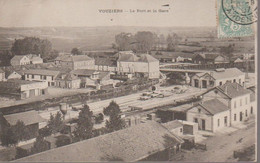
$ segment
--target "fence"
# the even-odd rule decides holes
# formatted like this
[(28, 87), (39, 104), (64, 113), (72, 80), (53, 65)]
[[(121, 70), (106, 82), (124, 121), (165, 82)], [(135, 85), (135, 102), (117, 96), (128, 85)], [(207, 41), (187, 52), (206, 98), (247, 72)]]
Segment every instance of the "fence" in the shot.
[(171, 65), (164, 67), (166, 68), (183, 69), (189, 69), (206, 70), (213, 70), (219, 68), (233, 68), (235, 67), (239, 69), (246, 69), (248, 64), (248, 71), (253, 72), (255, 71), (255, 61), (253, 60), (249, 60), (248, 62), (244, 61), (245, 62), (239, 62), (233, 63), (235, 62), (228, 63), (224, 63), (210, 64), (206, 64), (190, 65)]

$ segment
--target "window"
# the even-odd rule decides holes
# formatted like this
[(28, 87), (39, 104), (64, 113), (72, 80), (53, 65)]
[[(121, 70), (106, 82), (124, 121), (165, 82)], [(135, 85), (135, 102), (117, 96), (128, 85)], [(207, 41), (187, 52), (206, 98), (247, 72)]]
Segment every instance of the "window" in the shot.
[(183, 132), (183, 130), (184, 129), (180, 128), (180, 132)]
[(242, 106), (242, 99), (240, 99), (240, 106)]
[(239, 84), (241, 84), (241, 79), (239, 79)]
[(236, 114), (234, 114), (234, 121), (236, 121)]
[(29, 78), (29, 74), (27, 74), (27, 78)]
[(34, 75), (32, 75), (32, 79), (34, 79)]
[(197, 123), (198, 123), (198, 119), (196, 118), (194, 118), (194, 122)]
[(48, 79), (46, 78), (48, 77), (44, 76), (44, 80)]
[(201, 113), (201, 109), (199, 107), (198, 112)]
[(247, 104), (248, 100), (247, 96), (245, 99), (245, 104)]
[(247, 111), (246, 109), (245, 114), (246, 118), (248, 116)]
[(219, 82), (220, 87), (222, 84), (222, 82)]
[(218, 128), (220, 125), (220, 119), (218, 119)]
[(251, 114), (253, 114), (253, 107), (251, 107)]
[(234, 84), (236, 81), (236, 79), (234, 79), (233, 82)]
[(236, 101), (234, 101), (234, 108), (236, 108)]
[(52, 80), (54, 80), (54, 77), (52, 75)]

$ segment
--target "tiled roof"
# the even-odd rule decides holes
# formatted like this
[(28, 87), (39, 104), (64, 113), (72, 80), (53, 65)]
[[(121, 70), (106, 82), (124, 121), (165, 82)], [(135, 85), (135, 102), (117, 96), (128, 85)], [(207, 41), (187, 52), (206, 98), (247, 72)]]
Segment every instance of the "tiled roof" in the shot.
[(168, 130), (172, 130), (176, 128), (182, 127), (184, 125), (182, 123), (177, 120), (173, 120), (175, 121), (171, 121), (163, 124)]
[(234, 83), (228, 82), (223, 85), (219, 86), (216, 87), (219, 89), (231, 98), (233, 98), (247, 94), (250, 94), (250, 91), (249, 90), (244, 88), (244, 87), (237, 83)]
[(75, 80), (79, 79), (77, 76), (71, 73), (60, 73), (56, 78), (56, 79), (68, 81)]
[(15, 125), (18, 120), (22, 121), (26, 125), (34, 124), (36, 123), (43, 122), (44, 120), (37, 112), (37, 111), (32, 110), (34, 111), (30, 111), (18, 113), (8, 115), (4, 115), (4, 117), (10, 125)]
[(228, 106), (227, 106), (221, 102), (217, 99), (213, 99), (205, 101), (202, 103), (197, 104), (201, 106), (204, 108), (208, 111), (213, 115), (221, 112), (229, 110)]
[(13, 61), (19, 61), (24, 57), (28, 57), (25, 55), (16, 55), (10, 60)]
[(95, 65), (100, 65), (105, 66), (116, 67), (116, 62), (111, 60), (107, 58), (96, 58), (95, 61)]
[(63, 61), (67, 62), (84, 61), (89, 60), (93, 60), (93, 58), (88, 57), (90, 56), (84, 55), (60, 55), (62, 56), (58, 56), (55, 60)]
[(160, 124), (154, 121), (150, 121), (145, 123), (137, 125), (121, 130), (100, 136), (72, 144), (57, 148), (37, 154), (22, 158), (14, 161), (25, 162), (32, 161), (57, 162), (55, 161), (64, 162), (89, 162), (112, 161), (118, 160), (125, 161), (137, 161), (147, 157), (153, 153), (166, 149), (170, 146), (170, 141), (174, 145), (178, 144), (183, 143), (183, 140), (171, 133), (170, 131)]
[(158, 61), (158, 60), (151, 56), (152, 55), (146, 54), (141, 54), (139, 60), (137, 61), (142, 62), (154, 62)]
[(132, 52), (128, 52), (130, 53), (119, 53), (119, 56), (117, 61), (133, 62), (154, 62), (158, 61), (157, 59), (152, 56), (148, 54), (140, 54), (139, 57)]
[(201, 77), (207, 73), (213, 77), (215, 79), (224, 79), (228, 78), (237, 77), (243, 75), (245, 75), (245, 73), (244, 73), (238, 69), (236, 68), (226, 68), (228, 69), (223, 69), (223, 71), (211, 71), (204, 73), (197, 73), (196, 75), (200, 77)]
[(79, 69), (71, 71), (72, 74), (78, 75), (89, 76), (93, 74), (94, 72), (98, 72), (96, 70), (82, 69)]
[(27, 74), (44, 75), (56, 76), (61, 72), (57, 71), (44, 69), (28, 69), (30, 70), (25, 70), (24, 73)]

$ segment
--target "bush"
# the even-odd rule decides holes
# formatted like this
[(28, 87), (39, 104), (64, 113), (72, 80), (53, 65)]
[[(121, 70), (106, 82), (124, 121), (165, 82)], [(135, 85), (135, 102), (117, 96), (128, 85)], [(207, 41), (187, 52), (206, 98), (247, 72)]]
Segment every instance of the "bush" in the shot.
[(71, 143), (71, 139), (67, 136), (65, 135), (60, 135), (59, 137), (58, 135), (56, 142), (56, 146), (59, 147), (70, 144)]
[(30, 156), (30, 152), (20, 147), (16, 147), (16, 154), (15, 159), (17, 159), (28, 156), (29, 154)]
[(51, 135), (52, 133), (50, 129), (46, 126), (47, 127), (45, 127), (41, 129), (39, 129), (39, 135), (43, 136), (41, 137), (46, 137)]
[(98, 113), (100, 114), (96, 115), (95, 120), (96, 123), (98, 124), (102, 123), (104, 119), (104, 115), (102, 113)]

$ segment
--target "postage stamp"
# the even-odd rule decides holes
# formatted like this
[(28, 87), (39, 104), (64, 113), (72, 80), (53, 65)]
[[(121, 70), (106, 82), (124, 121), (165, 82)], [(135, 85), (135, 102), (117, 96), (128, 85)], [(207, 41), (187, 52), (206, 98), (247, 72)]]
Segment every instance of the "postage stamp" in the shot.
[(235, 37), (252, 36), (254, 33), (254, 24), (257, 20), (257, 1), (255, 0), (217, 0), (217, 16), (218, 36), (219, 38), (230, 37)]

